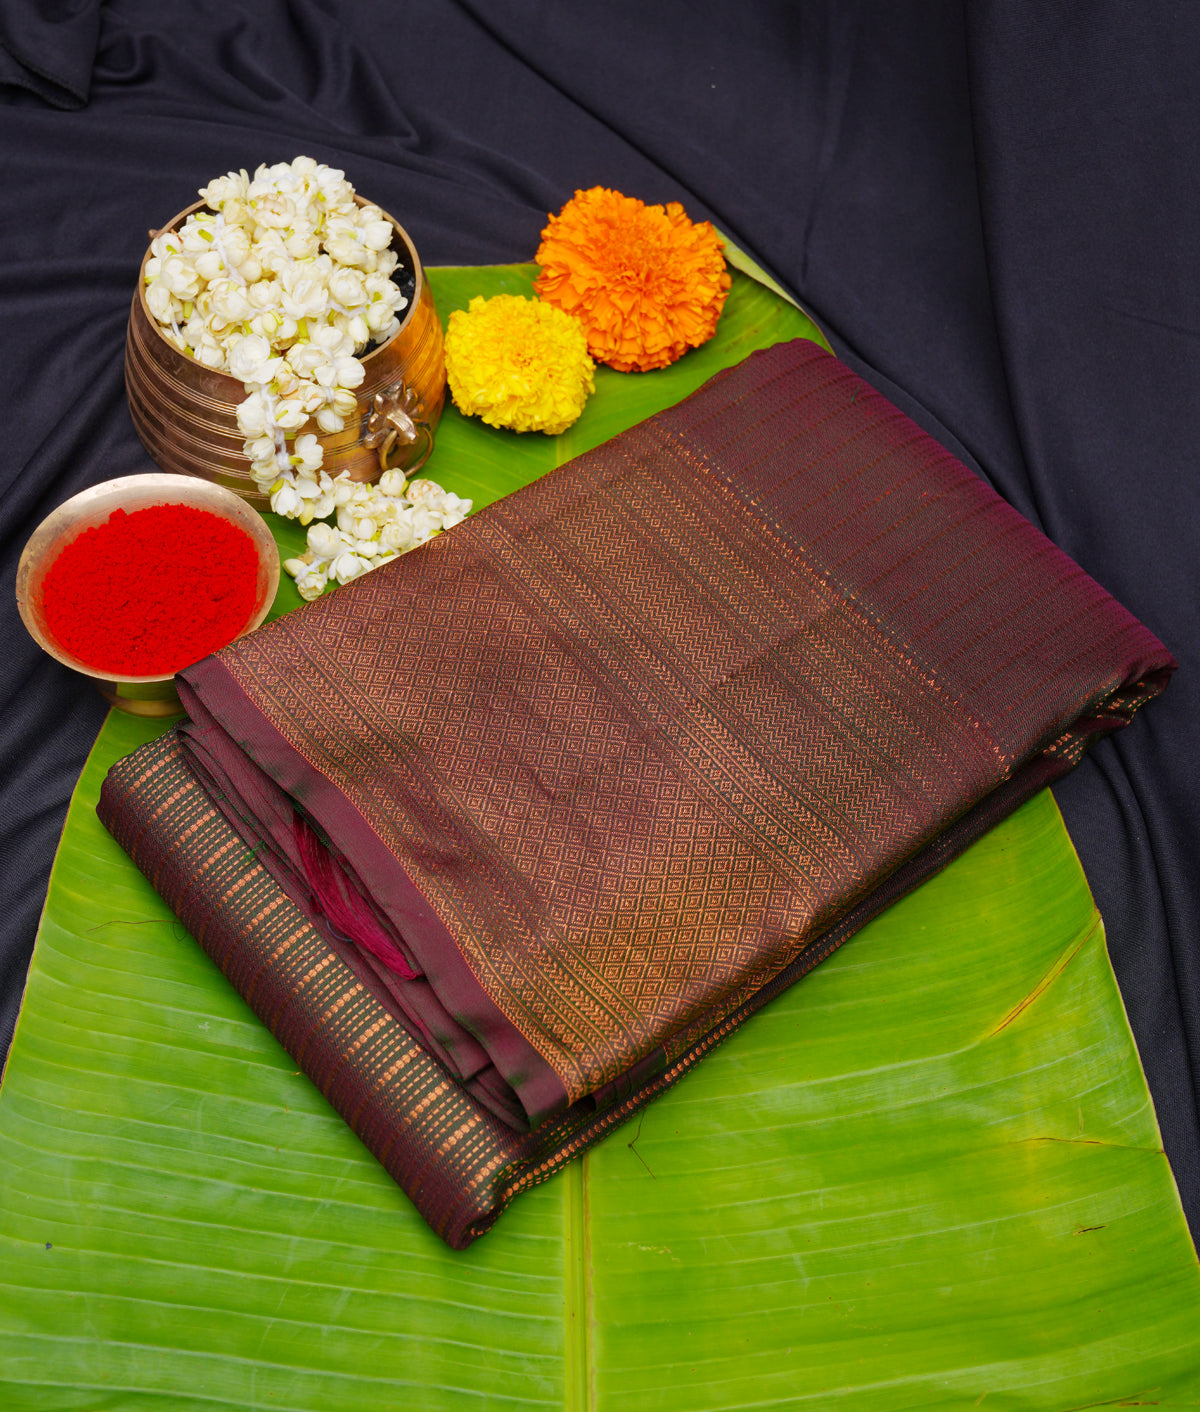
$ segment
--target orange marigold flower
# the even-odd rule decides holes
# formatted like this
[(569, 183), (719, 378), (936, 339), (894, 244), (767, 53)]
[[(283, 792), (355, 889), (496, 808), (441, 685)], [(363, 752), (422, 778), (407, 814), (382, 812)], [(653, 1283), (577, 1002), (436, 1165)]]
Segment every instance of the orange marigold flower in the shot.
[(542, 268), (534, 286), (542, 299), (577, 316), (583, 323), (592, 357), (622, 372), (665, 367), (712, 337), (731, 283), (722, 252), (723, 245), (711, 224), (690, 222), (679, 202), (653, 206), (601, 187), (577, 192), (557, 217), (551, 215), (535, 258)]

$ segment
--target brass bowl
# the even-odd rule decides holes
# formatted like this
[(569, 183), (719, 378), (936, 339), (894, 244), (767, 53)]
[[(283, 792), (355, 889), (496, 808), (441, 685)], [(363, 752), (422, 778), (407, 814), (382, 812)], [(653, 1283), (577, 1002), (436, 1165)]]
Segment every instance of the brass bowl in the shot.
[[(396, 467), (411, 475), (428, 458), (444, 402), (445, 384), (442, 331), (428, 284), (413, 243), (397, 222), (385, 213), (395, 230), (392, 245), (400, 260), (392, 278), (408, 293), (409, 303), (399, 328), (387, 342), (362, 357), (366, 376), (357, 391), (358, 411), (338, 434), (317, 434), (324, 451), (324, 469), (360, 481), (375, 481), (385, 468)], [(147, 248), (132, 303), (126, 344), (125, 381), (133, 423), (149, 455), (165, 471), (215, 481), (260, 507), (268, 503), (252, 479), (235, 410), (246, 396), (243, 384), (228, 374), (209, 369), (181, 352), (164, 337), (145, 303), (145, 267), (152, 254)], [(173, 218), (163, 230), (174, 230), (205, 203), (197, 202)]]
[(21, 553), (16, 579), (16, 595), (20, 616), (33, 639), (54, 659), (90, 680), (111, 705), (135, 715), (158, 717), (180, 714), (182, 710), (172, 675), (115, 677), (91, 668), (63, 649), (47, 630), (42, 588), (48, 570), (65, 548), (87, 530), (104, 523), (116, 508), (132, 511), (156, 505), (182, 505), (213, 513), (245, 531), (254, 543), (259, 561), (254, 609), (237, 637), (261, 625), (273, 603), (280, 576), (279, 556), (272, 534), (263, 519), (234, 491), (193, 477), (152, 472), (117, 478), (82, 491), (64, 502), (39, 525)]

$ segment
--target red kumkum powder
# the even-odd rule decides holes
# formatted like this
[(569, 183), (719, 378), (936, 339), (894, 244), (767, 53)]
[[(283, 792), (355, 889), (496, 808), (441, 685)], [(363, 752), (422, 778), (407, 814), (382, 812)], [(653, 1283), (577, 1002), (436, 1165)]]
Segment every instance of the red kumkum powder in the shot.
[(117, 508), (104, 524), (88, 529), (62, 551), (43, 579), (43, 605), (47, 629), (60, 646), (88, 668), (121, 676), (167, 676), (229, 644), (248, 623), (257, 601), (257, 553), (250, 535), (211, 512), (183, 505), (158, 505), (127, 512)]

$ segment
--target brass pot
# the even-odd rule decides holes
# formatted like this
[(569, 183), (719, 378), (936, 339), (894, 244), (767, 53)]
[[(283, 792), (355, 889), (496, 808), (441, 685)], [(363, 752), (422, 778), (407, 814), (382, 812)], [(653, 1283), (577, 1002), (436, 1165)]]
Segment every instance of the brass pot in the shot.
[[(392, 279), (411, 290), (401, 326), (388, 341), (363, 357), (366, 378), (357, 390), (358, 410), (339, 433), (317, 436), (324, 449), (324, 469), (335, 475), (343, 471), (357, 481), (372, 481), (391, 466), (412, 474), (429, 457), (446, 392), (441, 325), (417, 253), (407, 234), (392, 217), (384, 213), (396, 230), (392, 245), (400, 260)], [(126, 343), (125, 381), (133, 423), (149, 455), (164, 471), (201, 477), (230, 488), (259, 507), (268, 503), (252, 479), (235, 410), (246, 395), (243, 385), (230, 375), (207, 368), (179, 350), (162, 335), (145, 302), (145, 267), (152, 254), (147, 248), (133, 299)], [(163, 230), (176, 229), (205, 203), (199, 202), (179, 213)]]

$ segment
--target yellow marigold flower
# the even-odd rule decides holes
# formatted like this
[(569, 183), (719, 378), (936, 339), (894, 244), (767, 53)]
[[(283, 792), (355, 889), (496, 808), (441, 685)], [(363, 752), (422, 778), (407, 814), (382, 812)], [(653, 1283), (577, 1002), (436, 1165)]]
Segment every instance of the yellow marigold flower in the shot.
[(582, 319), (592, 357), (620, 371), (647, 370), (666, 366), (712, 337), (731, 283), (722, 252), (723, 245), (710, 222), (692, 223), (678, 203), (651, 206), (600, 186), (576, 193), (557, 217), (551, 215), (535, 259), (543, 268), (534, 286), (542, 299)]
[(579, 416), (594, 385), (594, 367), (580, 320), (550, 305), (515, 295), (498, 295), (488, 299), (478, 296), (471, 300), (467, 311), (451, 312), (445, 338), (446, 377), (455, 404), (466, 415), (478, 415), (486, 424), (522, 431), (540, 431), (554, 435), (566, 430)]

